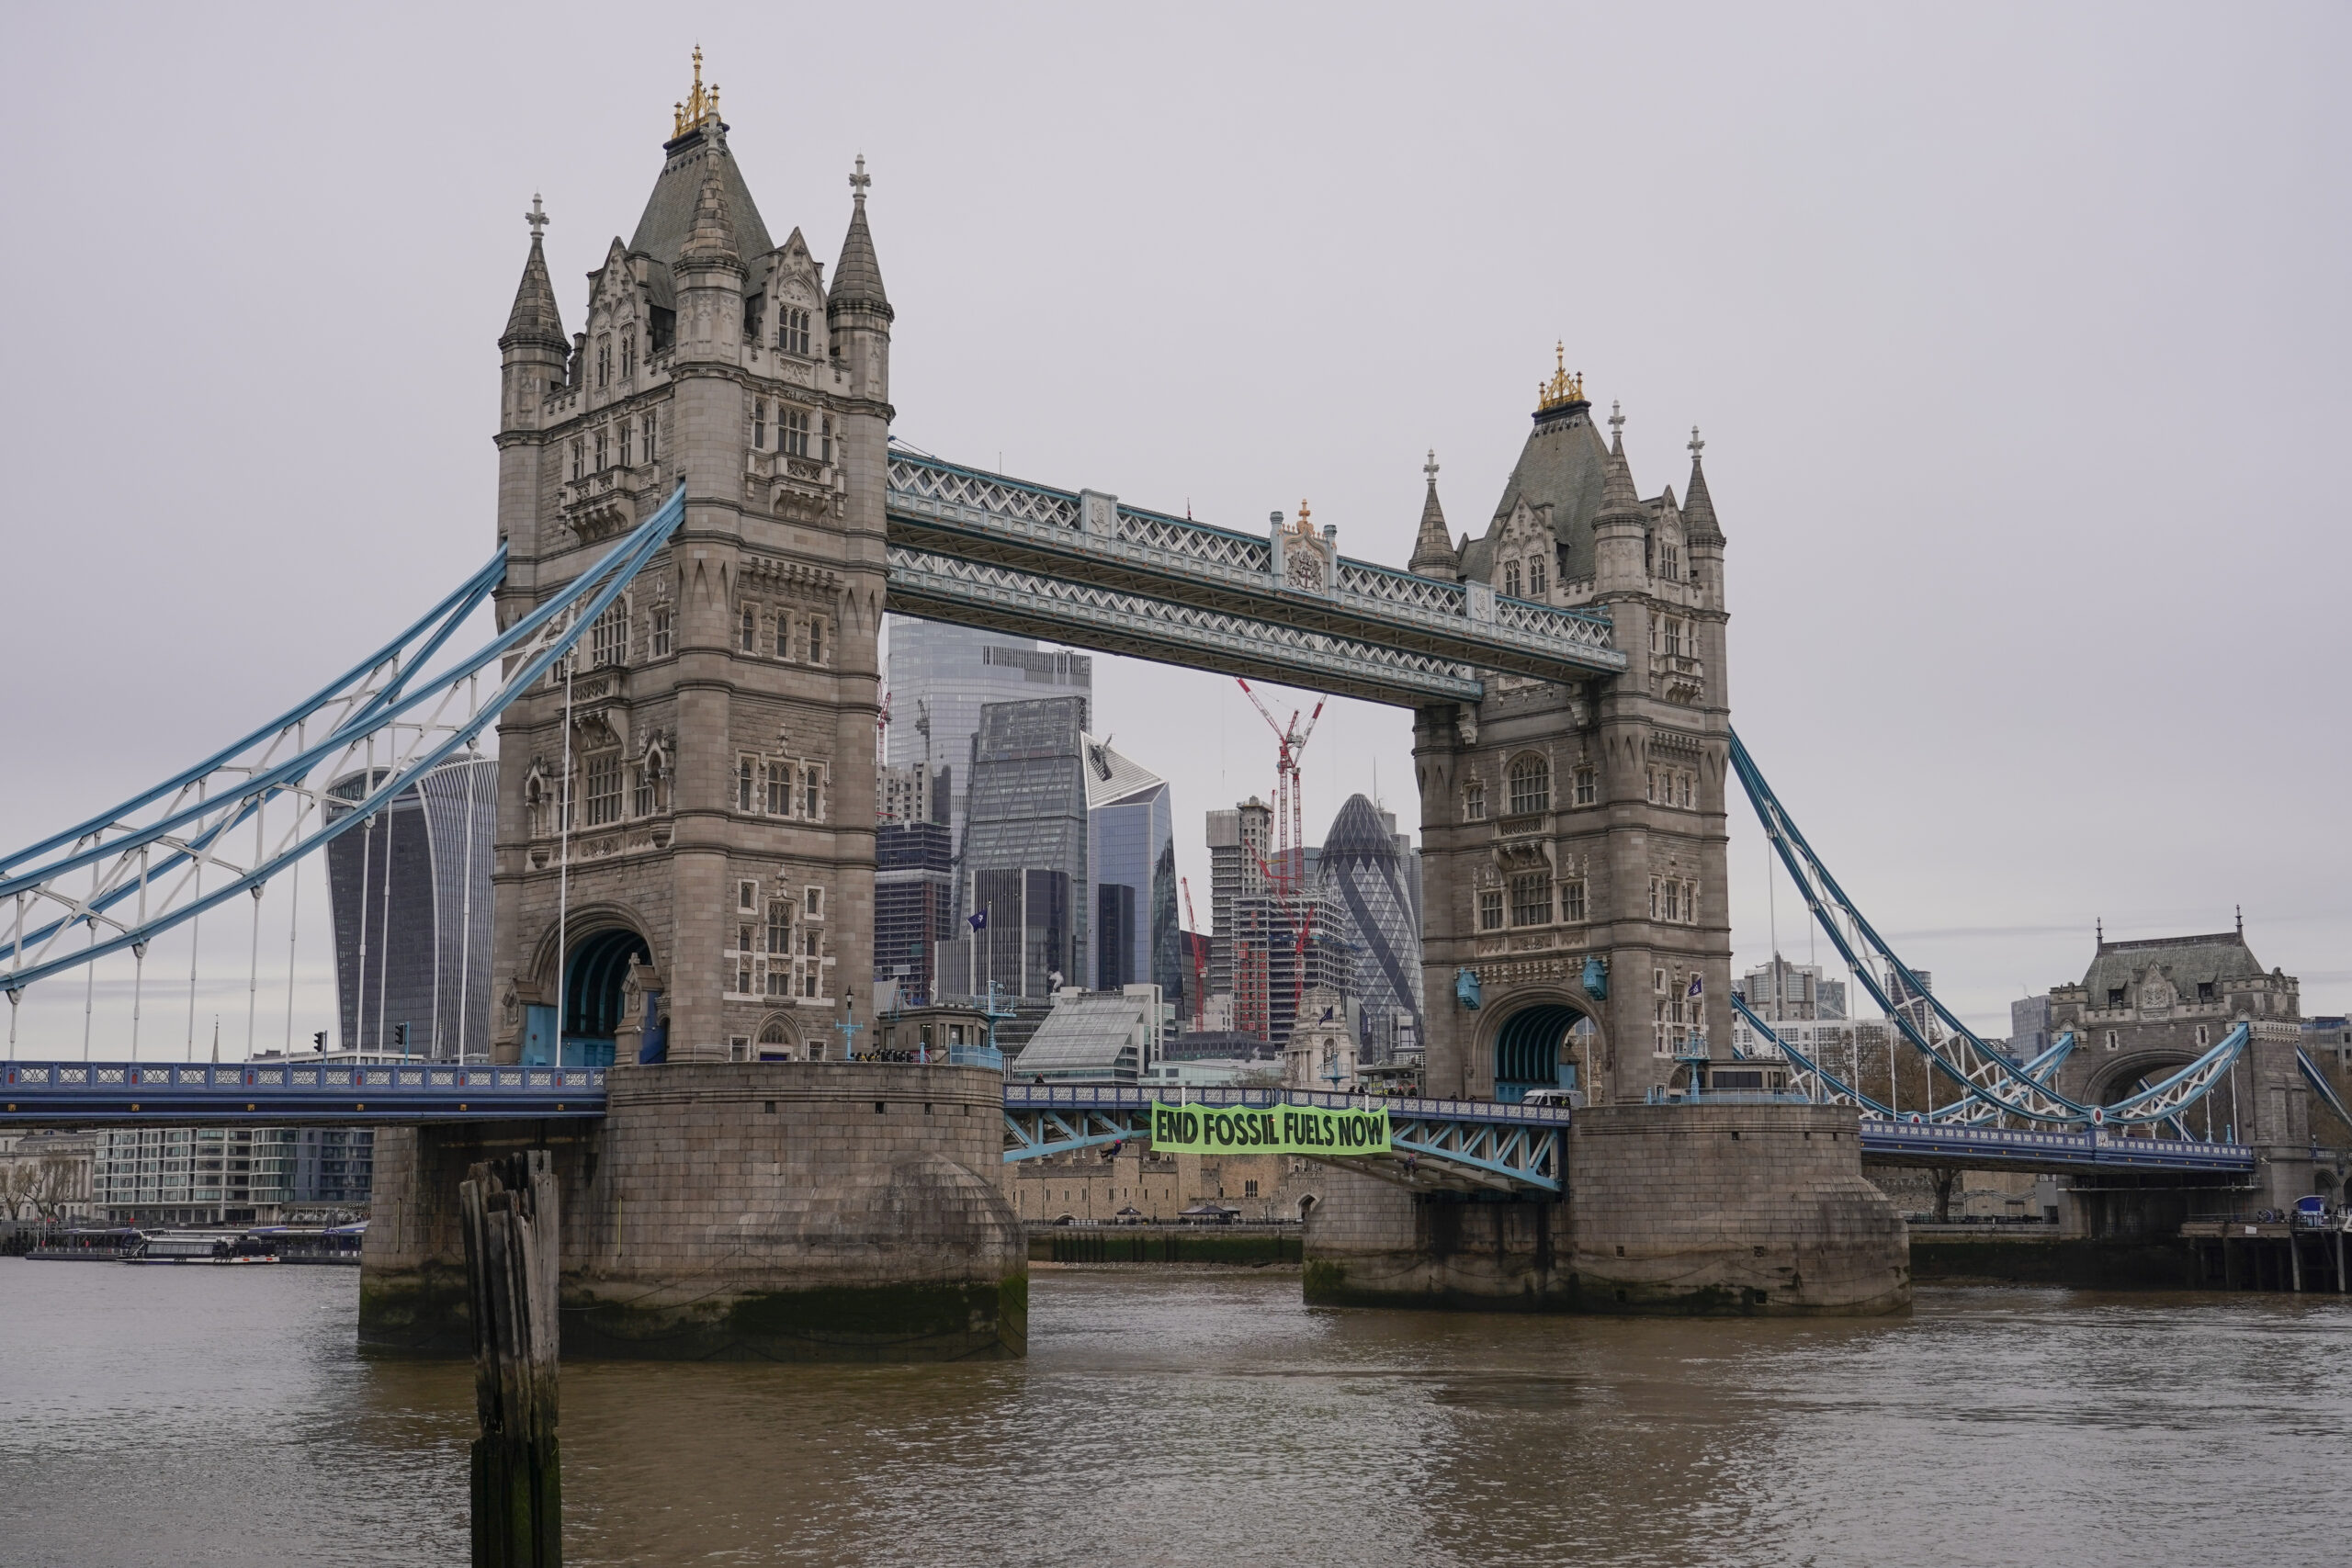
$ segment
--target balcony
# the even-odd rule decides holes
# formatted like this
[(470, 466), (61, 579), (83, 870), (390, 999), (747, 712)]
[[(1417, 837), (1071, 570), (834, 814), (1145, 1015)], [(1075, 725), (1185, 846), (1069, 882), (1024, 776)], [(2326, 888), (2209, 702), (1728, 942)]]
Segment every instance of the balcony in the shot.
[(564, 483), (560, 493), (560, 513), (565, 525), (572, 530), (582, 543), (591, 543), (613, 536), (635, 525), (638, 520), (638, 498), (654, 489), (658, 477), (657, 468), (651, 465), (628, 468), (610, 467)]
[(754, 449), (747, 452), (745, 483), (747, 500), (762, 501), (774, 514), (789, 519), (814, 521), (831, 514), (839, 487), (837, 467), (810, 457), (789, 456), (783, 452)]
[(1670, 652), (1655, 657), (1653, 660), (1659, 694), (1669, 701), (1686, 704), (1695, 703), (1702, 696), (1704, 689), (1704, 662), (1695, 655)]

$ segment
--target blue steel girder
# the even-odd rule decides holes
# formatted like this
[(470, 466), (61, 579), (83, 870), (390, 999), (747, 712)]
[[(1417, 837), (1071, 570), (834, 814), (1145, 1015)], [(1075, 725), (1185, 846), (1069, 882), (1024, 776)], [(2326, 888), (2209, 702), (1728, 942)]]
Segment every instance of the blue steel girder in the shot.
[(1338, 637), (1293, 626), (1074, 581), (1068, 578), (894, 544), (888, 550), (888, 604), (894, 612), (1218, 672), (1255, 678), (1396, 705), (1481, 699), (1485, 686), (1470, 667), (1360, 639)]
[[(1396, 1098), (1375, 1100), (1333, 1092), (1233, 1089), (1182, 1091), (1181, 1098), (1189, 1104), (1217, 1106), (1313, 1105), (1328, 1109), (1386, 1109), (1390, 1111), (1392, 1155), (1385, 1156), (1296, 1155), (1419, 1189), (1475, 1187), (1560, 1193), (1567, 1110), (1496, 1102)], [(1038, 1158), (1131, 1139), (1148, 1142), (1152, 1089), (1122, 1086), (1005, 1086), (1004, 1162)]]
[[(889, 543), (909, 549), (1161, 604), (1183, 605), (1317, 637), (1418, 656), (1442, 667), (1499, 671), (1562, 682), (1621, 673), (1627, 666), (1605, 615), (1498, 596), (1484, 585), (1444, 581), (1340, 556), (1328, 541), (1275, 529), (1260, 537), (1120, 504), (1113, 495), (1057, 490), (899, 450), (890, 457), (886, 502)], [(1261, 657), (1252, 672), (1312, 687), (1326, 683), (1314, 661), (1283, 668), (1284, 649)], [(1223, 649), (1186, 645), (1144, 656), (1219, 657)], [(1419, 695), (1408, 690), (1374, 700), (1453, 700), (1450, 694)], [(1079, 616), (1077, 629), (1098, 636), (1110, 628)], [(985, 607), (958, 598), (946, 608), (976, 612)]]
[(237, 1063), (9, 1062), (0, 1066), (0, 1127), (43, 1127), (157, 1125), (377, 1125), (412, 1122), (597, 1119), (606, 1112), (606, 1072), (603, 1068), (493, 1066), (441, 1062), (340, 1064), (266, 1059)]

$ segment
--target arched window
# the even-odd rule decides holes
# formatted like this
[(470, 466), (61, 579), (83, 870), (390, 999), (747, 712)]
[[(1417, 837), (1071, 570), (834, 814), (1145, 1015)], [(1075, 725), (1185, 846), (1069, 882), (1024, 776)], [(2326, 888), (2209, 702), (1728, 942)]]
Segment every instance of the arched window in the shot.
[(1505, 563), (1503, 591), (1506, 595), (1516, 597), (1521, 594), (1521, 566), (1517, 560)]
[(771, 1021), (763, 1027), (758, 1039), (761, 1058), (768, 1060), (772, 1052), (776, 1058), (787, 1056), (788, 1041), (782, 1022)]
[(1548, 591), (1548, 576), (1546, 564), (1541, 556), (1531, 559), (1528, 566), (1530, 596), (1540, 598), (1545, 596)]
[(1548, 761), (1541, 756), (1531, 754), (1516, 759), (1510, 766), (1508, 776), (1509, 810), (1514, 816), (1544, 811), (1550, 807), (1550, 771)]

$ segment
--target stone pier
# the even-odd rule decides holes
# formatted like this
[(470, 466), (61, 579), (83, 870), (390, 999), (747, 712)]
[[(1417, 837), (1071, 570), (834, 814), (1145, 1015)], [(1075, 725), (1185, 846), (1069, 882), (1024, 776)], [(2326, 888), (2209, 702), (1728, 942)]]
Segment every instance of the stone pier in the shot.
[(466, 1355), (469, 1339), (457, 1187), (469, 1163), (521, 1146), (550, 1147), (561, 1189), (563, 1355), (643, 1359), (916, 1360), (1018, 1357), (1025, 1352), (1027, 1265), (1024, 1234), (994, 1179), (1001, 1149), (1001, 1074), (978, 1068), (817, 1062), (617, 1066), (609, 1074), (608, 1114), (601, 1125), (513, 1123), (390, 1129), (378, 1133), (375, 1208), (363, 1258), (361, 1345), (389, 1354)]
[(1887, 1200), (1861, 1176), (1856, 1112), (1849, 1108), (1775, 1104), (1692, 1106), (1633, 1104), (1580, 1110), (1567, 1136), (1567, 1192), (1560, 1198), (1417, 1191), (1336, 1167), (1323, 1200), (1308, 1214), (1304, 1245), (1306, 1299), (1315, 1303), (1564, 1312), (1865, 1315), (1901, 1310), (1911, 1301), (1906, 1224)]

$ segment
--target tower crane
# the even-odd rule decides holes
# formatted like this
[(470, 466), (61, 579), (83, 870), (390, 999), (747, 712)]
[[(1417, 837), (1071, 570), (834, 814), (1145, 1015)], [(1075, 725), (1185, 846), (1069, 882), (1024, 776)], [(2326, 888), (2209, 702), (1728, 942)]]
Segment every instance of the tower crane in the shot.
[(1294, 710), (1287, 726), (1282, 725), (1245, 679), (1236, 678), (1238, 684), (1273, 731), (1278, 740), (1278, 773), (1275, 810), (1276, 842), (1271, 866), (1279, 881), (1294, 890), (1303, 880), (1304, 843), (1302, 825), (1303, 792), (1300, 784), (1300, 758), (1329, 698), (1320, 696), (1302, 730), (1297, 711)]

